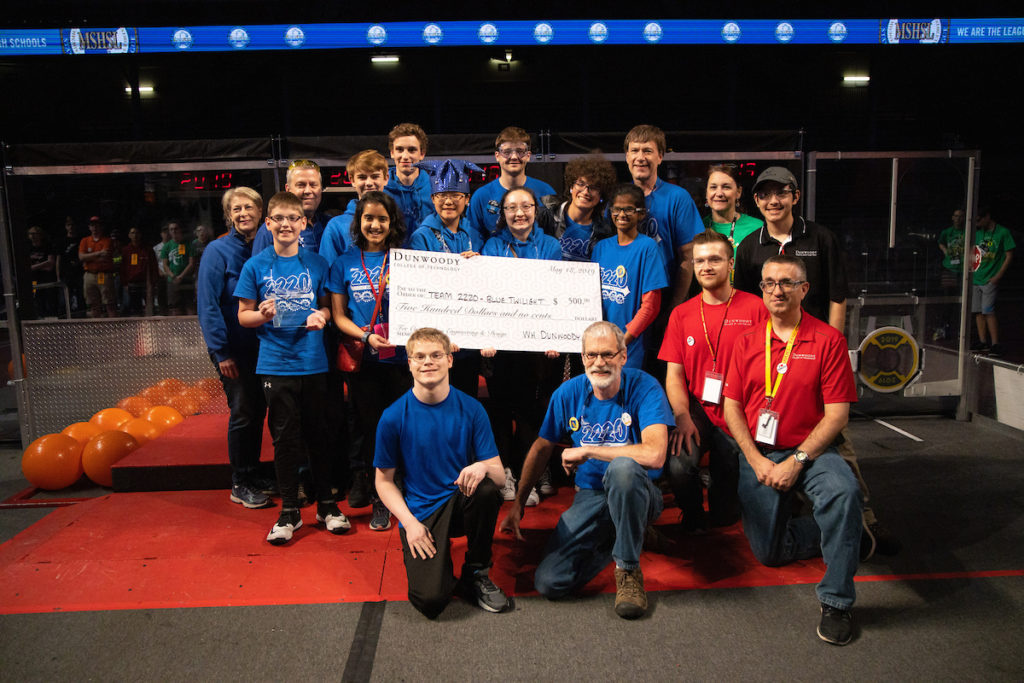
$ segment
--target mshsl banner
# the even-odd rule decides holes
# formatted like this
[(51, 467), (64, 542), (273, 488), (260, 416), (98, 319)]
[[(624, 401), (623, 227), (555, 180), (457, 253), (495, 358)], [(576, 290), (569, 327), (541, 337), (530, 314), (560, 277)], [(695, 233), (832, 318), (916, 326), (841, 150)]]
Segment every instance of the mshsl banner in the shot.
[(583, 330), (591, 323), (601, 319), (601, 290), (598, 264), (479, 256), (468, 258), (455, 254), (395, 249), (391, 251), (389, 282), (389, 340), (402, 345), (414, 331), (421, 327), (435, 327), (447, 333), (455, 346), (472, 349), (493, 347), (499, 350), (579, 352)]

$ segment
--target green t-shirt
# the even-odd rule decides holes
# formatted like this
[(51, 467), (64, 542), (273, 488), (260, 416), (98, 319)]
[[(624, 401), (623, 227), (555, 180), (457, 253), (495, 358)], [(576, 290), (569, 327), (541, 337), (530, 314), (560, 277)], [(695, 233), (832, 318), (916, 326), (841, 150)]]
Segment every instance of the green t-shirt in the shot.
[(192, 245), (187, 242), (180, 244), (172, 240), (165, 243), (161, 253), (161, 259), (166, 259), (172, 276), (177, 276), (188, 266), (193, 256), (193, 252)]
[(978, 264), (973, 276), (974, 285), (984, 285), (994, 276), (998, 273), (1005, 260), (1007, 252), (1015, 248), (1015, 243), (1008, 229), (1003, 226), (997, 224), (990, 230), (976, 229), (974, 257)]
[(945, 247), (945, 252), (942, 265), (945, 269), (958, 273), (962, 272), (963, 264), (964, 240), (964, 230), (954, 226), (950, 226), (941, 232), (938, 239), (938, 244)]
[(705, 216), (703, 220), (706, 229), (713, 228), (717, 232), (727, 237), (732, 233), (731, 239), (734, 247), (738, 247), (742, 240), (752, 233), (758, 231), (764, 224), (761, 220), (745, 214), (739, 213), (736, 220), (734, 230), (732, 223), (712, 223), (712, 213)]

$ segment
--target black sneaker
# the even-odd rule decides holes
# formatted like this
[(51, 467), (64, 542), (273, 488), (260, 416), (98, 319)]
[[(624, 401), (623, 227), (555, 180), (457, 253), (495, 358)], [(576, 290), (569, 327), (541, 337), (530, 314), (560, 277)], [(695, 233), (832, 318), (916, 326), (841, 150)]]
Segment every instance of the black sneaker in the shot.
[(868, 525), (868, 528), (875, 539), (876, 545), (875, 551), (877, 554), (889, 556), (897, 555), (902, 549), (902, 544), (900, 540), (889, 532), (883, 525), (876, 521)]
[(376, 531), (386, 531), (392, 526), (391, 518), (391, 514), (387, 507), (378, 499), (373, 501), (371, 521), (370, 519), (369, 525), (370, 529)]
[(298, 510), (291, 510), (287, 511), (282, 511), (277, 522), (267, 536), (267, 541), (272, 544), (277, 545), (283, 545), (292, 539), (294, 531), (302, 526), (302, 522), (300, 514)]
[(484, 569), (473, 574), (468, 578), (464, 578), (465, 593), (467, 598), (475, 600), (480, 607), (486, 611), (493, 613), (500, 613), (508, 609), (510, 605), (508, 596), (489, 579), (488, 570)]
[(232, 502), (240, 504), (249, 509), (257, 509), (269, 506), (271, 502), (267, 495), (245, 484), (232, 485), (230, 496)]
[(348, 505), (352, 508), (360, 508), (369, 506), (371, 502), (370, 497), (370, 491), (369, 472), (364, 469), (353, 471), (353, 482), (348, 494)]
[(268, 477), (256, 477), (251, 481), (252, 486), (255, 490), (259, 491), (268, 496), (279, 496), (279, 491), (276, 480), (276, 479)]
[(982, 353), (986, 352), (991, 348), (988, 342), (979, 341), (974, 343), (970, 346), (969, 350), (975, 352)]
[(1003, 354), (1003, 350), (1001, 344), (996, 343), (991, 345), (989, 349), (989, 355), (994, 356), (1000, 356)]
[(818, 637), (828, 643), (841, 646), (849, 643), (852, 638), (852, 615), (850, 610), (844, 610), (821, 603), (821, 620), (817, 630)]

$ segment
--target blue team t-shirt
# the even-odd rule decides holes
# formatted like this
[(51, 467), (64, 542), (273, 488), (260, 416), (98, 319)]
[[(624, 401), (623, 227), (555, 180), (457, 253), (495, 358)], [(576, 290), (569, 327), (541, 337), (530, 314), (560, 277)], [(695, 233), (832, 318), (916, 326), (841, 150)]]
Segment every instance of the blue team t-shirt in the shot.
[(654, 189), (645, 199), (647, 214), (641, 226), (641, 230), (657, 241), (661, 249), (666, 274), (670, 282), (678, 265), (676, 253), (679, 247), (689, 244), (697, 234), (705, 230), (699, 213), (690, 194), (683, 188), (658, 178)]
[(406, 248), (413, 233), (417, 230), (424, 219), (436, 212), (432, 200), (432, 188), (429, 176), (426, 172), (420, 172), (410, 186), (403, 185), (397, 176), (396, 169), (392, 166), (388, 172), (388, 181), (384, 189), (396, 202), (401, 210), (406, 227), (406, 233), (405, 242), (402, 246)]
[[(501, 212), (500, 201), (507, 191), (501, 184), (499, 179), (495, 179), (480, 188), (472, 194), (469, 207), (466, 214), (468, 221), (468, 226), (473, 233), (473, 241), (482, 245), (494, 235), (498, 219)], [(542, 197), (556, 194), (555, 190), (546, 182), (527, 176), (525, 187), (533, 191), (539, 203)]]
[[(661, 252), (653, 239), (641, 234), (628, 245), (619, 245), (617, 235), (600, 241), (595, 245), (591, 260), (599, 264), (601, 269), (602, 309), (604, 320), (612, 322), (624, 331), (639, 309), (644, 293), (666, 287), (669, 283), (664, 267)], [(627, 367), (636, 368), (642, 367), (644, 353), (643, 334), (627, 346)]]
[(304, 325), (309, 314), (318, 308), (317, 301), (324, 295), (328, 271), (327, 262), (317, 254), (300, 249), (299, 256), (280, 257), (272, 247), (254, 256), (244, 264), (233, 296), (260, 302), (269, 298), (275, 298), (281, 325), (276, 327), (273, 320), (257, 327), (260, 344), (256, 373), (268, 375), (307, 375), (327, 372), (328, 364), (323, 338), (323, 330), (307, 330)]
[[(348, 299), (348, 316), (359, 328), (369, 325), (376, 306), (375, 290), (379, 295), (383, 274), (383, 292), (380, 310), (372, 324), (388, 322), (389, 301), (388, 252), (364, 252), (354, 245), (337, 258), (331, 268), (326, 287), (328, 291), (346, 295)], [(399, 347), (395, 356), (381, 360), (377, 354), (371, 353), (368, 344), (364, 349), (364, 360), (394, 363), (404, 363), (406, 359), (403, 347)]]
[[(573, 447), (588, 446), (616, 447), (641, 443), (641, 432), (649, 425), (664, 424), (671, 428), (676, 423), (664, 392), (655, 379), (643, 371), (623, 368), (620, 389), (614, 399), (598, 400), (586, 375), (580, 375), (562, 384), (552, 396), (538, 436), (554, 443), (570, 440)], [(603, 490), (602, 480), (609, 463), (591, 457), (576, 469), (575, 482), (581, 489)], [(648, 470), (648, 475), (652, 480), (660, 476), (662, 468)]]
[(590, 242), (593, 230), (593, 224), (586, 225), (578, 224), (569, 217), (567, 209), (564, 216), (566, 227), (560, 239), (560, 246), (563, 260), (570, 261), (587, 262), (591, 261), (591, 246)]
[(486, 412), (479, 402), (452, 386), (446, 399), (434, 405), (422, 403), (411, 389), (383, 412), (377, 427), (374, 466), (381, 469), (397, 468), (402, 472), (404, 500), (417, 520), (424, 521), (459, 490), (454, 483), (463, 468), (476, 462), (497, 457), (498, 452)]

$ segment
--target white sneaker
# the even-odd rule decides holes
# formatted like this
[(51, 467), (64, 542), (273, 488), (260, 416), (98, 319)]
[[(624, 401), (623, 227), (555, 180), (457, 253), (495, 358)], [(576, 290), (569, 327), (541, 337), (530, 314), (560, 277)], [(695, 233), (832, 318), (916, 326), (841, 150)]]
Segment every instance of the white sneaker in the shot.
[(535, 488), (530, 491), (525, 506), (530, 507), (537, 506), (540, 501), (540, 497), (536, 488)]
[(302, 520), (296, 513), (293, 517), (282, 512), (281, 516), (268, 535), (266, 540), (270, 543), (276, 545), (283, 545), (292, 539), (294, 531), (302, 526)]
[(509, 501), (515, 500), (516, 494), (516, 480), (510, 469), (506, 467), (504, 471), (505, 473), (505, 483), (501, 490), (502, 500)]
[(318, 510), (316, 516), (316, 521), (325, 525), (325, 527), (331, 534), (343, 534), (351, 528), (351, 524), (347, 516), (339, 510), (336, 504), (322, 506), (322, 509), (318, 504)]
[(556, 494), (556, 489), (552, 484), (550, 470), (545, 469), (542, 473), (539, 479), (537, 489), (540, 495), (547, 497)]

